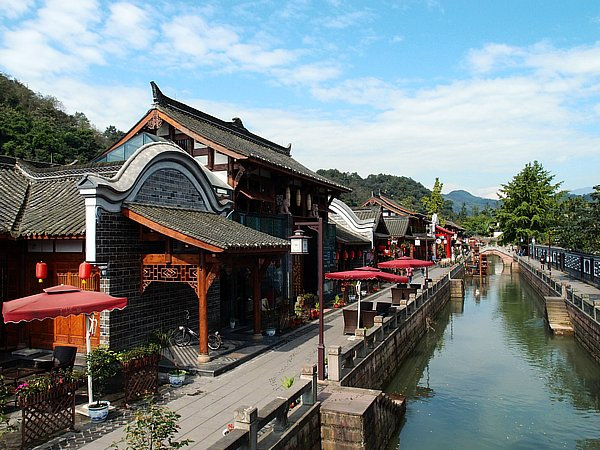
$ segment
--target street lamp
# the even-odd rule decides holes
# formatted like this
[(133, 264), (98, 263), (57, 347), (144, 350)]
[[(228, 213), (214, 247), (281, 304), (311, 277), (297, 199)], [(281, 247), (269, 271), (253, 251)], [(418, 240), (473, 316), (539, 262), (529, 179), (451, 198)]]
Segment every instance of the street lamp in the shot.
[[(303, 222), (296, 222), (295, 226), (305, 226), (317, 232), (318, 253), (317, 257), (318, 273), (318, 279), (319, 315), (319, 328), (318, 353), (318, 358), (317, 371), (319, 380), (324, 380), (325, 366), (324, 326), (323, 317), (324, 306), (323, 299), (323, 219), (319, 216), (317, 221)], [(291, 243), (291, 254), (304, 255), (308, 254), (308, 237), (304, 236), (304, 232), (299, 229), (294, 231), (294, 235), (290, 237)]]
[(535, 249), (535, 239), (533, 236), (531, 240), (532, 244), (532, 247), (531, 252), (535, 259), (536, 254)]

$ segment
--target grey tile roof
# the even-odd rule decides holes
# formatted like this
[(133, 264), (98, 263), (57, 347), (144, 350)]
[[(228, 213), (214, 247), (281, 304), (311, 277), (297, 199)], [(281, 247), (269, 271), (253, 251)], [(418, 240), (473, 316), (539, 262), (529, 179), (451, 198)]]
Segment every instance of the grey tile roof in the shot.
[(365, 237), (351, 231), (336, 222), (336, 239), (341, 242), (351, 244), (359, 244), (370, 245), (371, 241)]
[(389, 232), (391, 236), (398, 237), (402, 237), (406, 235), (408, 229), (410, 217), (408, 216), (393, 216), (391, 217), (384, 217), (384, 221)]
[(372, 207), (352, 208), (352, 210), (358, 218), (360, 220), (367, 220), (371, 219), (377, 222), (381, 214), (381, 206), (374, 206)]
[(241, 155), (267, 163), (289, 172), (315, 180), (343, 192), (350, 192), (349, 188), (328, 179), (312, 171), (293, 159), (290, 155), (290, 148), (282, 146), (249, 132), (238, 119), (232, 122), (226, 122), (168, 97), (162, 93), (153, 81), (152, 84), (155, 107), (192, 131)]
[(258, 231), (226, 218), (213, 213), (182, 208), (168, 207), (135, 203), (129, 203), (125, 208), (159, 225), (214, 246), (230, 251), (241, 250), (264, 249), (285, 250), (290, 246), (289, 241)]
[(117, 172), (122, 163), (113, 164), (41, 167), (40, 164), (22, 161), (14, 158), (2, 157), (0, 161), (0, 234), (9, 234), (14, 238), (49, 237), (83, 237), (85, 233), (85, 213), (84, 198), (80, 196), (76, 184), (83, 173), (92, 172), (110, 176)]

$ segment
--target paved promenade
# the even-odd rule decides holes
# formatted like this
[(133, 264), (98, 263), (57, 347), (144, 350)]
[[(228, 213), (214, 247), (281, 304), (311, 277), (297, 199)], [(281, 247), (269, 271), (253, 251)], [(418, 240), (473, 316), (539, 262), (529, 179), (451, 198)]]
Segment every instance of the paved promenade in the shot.
[[(232, 422), (234, 410), (243, 405), (261, 407), (282, 393), (281, 378), (294, 375), (298, 379), (302, 367), (316, 363), (316, 353), (318, 338), (318, 324), (311, 324), (303, 335), (280, 345), (228, 372), (215, 378), (197, 377), (194, 382), (182, 388), (186, 394), (168, 403), (167, 406), (182, 416), (179, 422), (181, 429), (177, 439), (191, 439), (195, 442), (187, 448), (201, 449), (205, 448), (218, 440), (227, 424)], [(348, 337), (343, 335), (343, 317), (339, 309), (325, 317), (325, 345), (346, 345)], [(85, 449), (106, 449), (124, 436), (122, 427), (83, 447)], [(430, 278), (439, 277), (447, 272), (449, 268), (435, 268), (430, 271)], [(371, 296), (368, 300), (375, 300), (378, 296), (389, 297), (389, 288)], [(420, 275), (414, 281), (419, 283)]]

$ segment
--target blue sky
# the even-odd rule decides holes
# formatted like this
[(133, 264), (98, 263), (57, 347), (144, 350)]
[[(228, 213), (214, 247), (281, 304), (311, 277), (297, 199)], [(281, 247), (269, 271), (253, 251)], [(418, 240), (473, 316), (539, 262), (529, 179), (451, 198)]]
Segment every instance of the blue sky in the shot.
[(444, 191), (462, 188), (475, 194), (494, 198), (498, 187), (509, 180), (529, 161), (539, 160), (569, 189), (599, 184), (600, 159), (600, 1), (463, 1), (403, 0), (346, 2), (339, 0), (305, 1), (197, 2), (169, 1), (0, 0), (0, 71), (18, 79), (36, 91), (59, 98), (68, 112), (83, 111), (100, 130), (112, 123), (125, 131), (151, 107), (150, 79), (158, 83), (163, 92), (221, 118), (241, 117), (248, 129), (284, 145), (292, 143), (292, 156), (312, 169), (336, 168), (361, 174), (382, 173), (410, 176), (431, 188), (436, 175), (445, 183)]

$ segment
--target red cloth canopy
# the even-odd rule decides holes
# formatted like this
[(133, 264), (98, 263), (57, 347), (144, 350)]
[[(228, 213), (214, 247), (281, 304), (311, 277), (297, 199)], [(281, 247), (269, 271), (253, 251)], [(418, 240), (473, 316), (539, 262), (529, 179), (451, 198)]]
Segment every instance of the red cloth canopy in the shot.
[(3, 303), (2, 312), (5, 323), (38, 320), (82, 314), (88, 314), (107, 310), (122, 309), (127, 306), (127, 297), (114, 297), (102, 292), (86, 291), (70, 285), (60, 285), (44, 289), (44, 292)]
[(326, 279), (343, 280), (378, 280), (399, 283), (407, 283), (409, 279), (405, 276), (401, 276), (388, 273), (373, 267), (362, 267), (353, 270), (328, 273), (324, 274)]
[(378, 264), (378, 268), (388, 268), (401, 269), (412, 268), (425, 267), (432, 266), (434, 262), (417, 259), (415, 259), (408, 257), (400, 257), (400, 258), (393, 260), (383, 262)]

